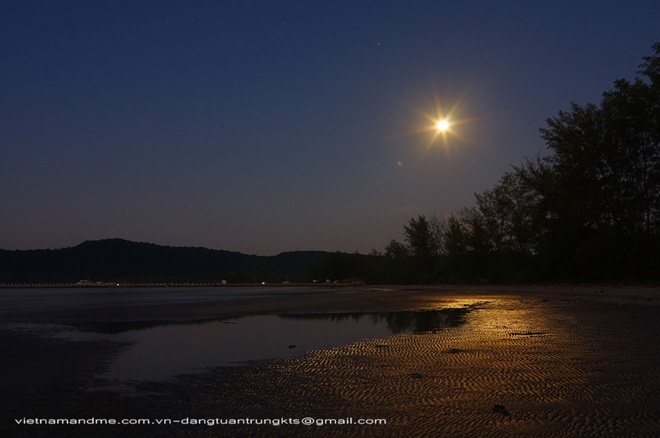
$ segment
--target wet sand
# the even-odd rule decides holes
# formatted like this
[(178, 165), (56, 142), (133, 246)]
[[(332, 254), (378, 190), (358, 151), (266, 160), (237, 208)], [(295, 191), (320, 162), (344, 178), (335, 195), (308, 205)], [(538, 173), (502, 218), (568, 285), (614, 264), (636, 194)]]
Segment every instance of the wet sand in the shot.
[[(159, 321), (179, 321), (264, 313), (416, 310), (447, 308), (469, 308), (465, 325), (425, 334), (401, 334), (311, 353), (302, 357), (256, 362), (234, 367), (218, 367), (201, 374), (179, 376), (166, 382), (136, 383), (120, 391), (100, 380), (97, 375), (123, 346), (111, 343), (53, 341), (28, 332), (0, 331), (0, 348), (13, 354), (2, 359), (0, 379), (3, 390), (3, 429), (15, 436), (502, 436), (619, 436), (660, 437), (660, 348), (657, 341), (660, 323), (660, 288), (544, 287), (449, 287), (324, 289), (301, 296), (284, 295), (266, 299), (250, 297), (230, 303), (193, 303), (148, 307), (88, 309), (83, 315), (59, 312), (15, 314), (14, 320), (64, 323), (84, 329), (155, 324)], [(25, 417), (108, 418), (161, 418), (346, 419), (386, 419), (387, 425), (273, 425), (206, 426), (202, 425), (134, 426), (15, 426), (12, 419)]]

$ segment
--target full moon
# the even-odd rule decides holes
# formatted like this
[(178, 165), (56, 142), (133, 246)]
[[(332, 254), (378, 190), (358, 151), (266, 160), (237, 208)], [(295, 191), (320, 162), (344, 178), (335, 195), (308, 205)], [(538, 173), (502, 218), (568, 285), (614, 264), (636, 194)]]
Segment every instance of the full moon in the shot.
[(442, 131), (446, 131), (449, 127), (449, 122), (446, 120), (444, 119), (437, 121), (436, 126), (437, 130)]

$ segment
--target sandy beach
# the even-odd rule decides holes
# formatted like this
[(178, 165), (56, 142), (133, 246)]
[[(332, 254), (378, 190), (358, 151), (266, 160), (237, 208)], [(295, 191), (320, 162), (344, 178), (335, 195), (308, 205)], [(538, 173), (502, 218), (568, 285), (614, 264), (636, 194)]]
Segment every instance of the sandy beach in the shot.
[[(100, 307), (77, 314), (64, 310), (14, 312), (1, 327), (0, 346), (4, 353), (0, 377), (3, 389), (1, 430), (16, 436), (366, 436), (417, 436), (660, 437), (660, 349), (657, 342), (660, 320), (660, 289), (648, 287), (511, 287), (473, 286), (383, 287), (319, 289), (307, 294), (246, 298), (229, 302), (175, 303), (158, 306)], [(39, 322), (42, 331), (51, 323), (93, 330), (260, 314), (450, 309), (466, 309), (463, 325), (424, 333), (402, 333), (379, 339), (370, 339), (297, 357), (251, 362), (231, 367), (219, 367), (158, 382), (135, 382), (125, 388), (112, 388), (98, 375), (125, 345), (110, 342), (54, 340), (30, 330), (9, 329), (10, 325)], [(139, 418), (188, 420), (177, 424), (78, 426), (16, 424), (16, 419), (57, 418)], [(269, 424), (217, 424), (222, 419), (278, 420)], [(355, 424), (360, 420), (385, 420), (387, 424)], [(294, 424), (304, 418), (315, 419), (312, 425)], [(325, 419), (338, 424), (316, 425)], [(201, 419), (207, 424), (188, 424)]]

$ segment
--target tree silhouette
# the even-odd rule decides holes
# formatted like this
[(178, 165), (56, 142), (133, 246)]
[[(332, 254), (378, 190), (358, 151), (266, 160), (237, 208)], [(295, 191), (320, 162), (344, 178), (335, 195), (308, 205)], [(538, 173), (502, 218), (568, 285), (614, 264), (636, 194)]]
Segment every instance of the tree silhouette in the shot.
[(644, 58), (637, 76), (632, 82), (624, 79), (615, 81), (613, 89), (604, 93), (600, 104), (570, 105), (570, 109), (548, 119), (540, 132), (550, 152), (546, 157), (529, 160), (505, 173), (494, 187), (475, 195), (475, 205), (438, 219), (427, 220), (423, 215), (410, 219), (404, 230), (411, 260), (415, 262), (417, 280), (435, 278), (444, 281), (510, 281), (523, 279), (542, 280), (611, 280), (658, 279), (660, 248), (660, 42), (653, 45), (654, 54)]

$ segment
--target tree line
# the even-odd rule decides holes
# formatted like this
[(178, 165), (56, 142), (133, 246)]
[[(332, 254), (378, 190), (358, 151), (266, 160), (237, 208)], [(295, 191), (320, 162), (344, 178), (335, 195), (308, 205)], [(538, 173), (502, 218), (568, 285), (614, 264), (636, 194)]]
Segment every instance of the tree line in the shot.
[(328, 252), (316, 251), (301, 251), (287, 252), (274, 256), (256, 256), (227, 251), (195, 247), (171, 247), (142, 242), (133, 242), (120, 239), (106, 239), (95, 241), (86, 241), (74, 247), (49, 250), (28, 250), (16, 251), (0, 250), (0, 285), (41, 284), (69, 284), (84, 280), (121, 283), (186, 282), (219, 283), (226, 280), (229, 284), (244, 283), (280, 283), (285, 281), (298, 282), (310, 281), (308, 275), (310, 266), (327, 256)]
[(503, 174), (494, 188), (475, 194), (475, 204), (444, 216), (417, 215), (404, 224), (405, 242), (392, 240), (382, 253), (374, 252), (371, 258), (334, 254), (325, 262), (353, 276), (358, 275), (371, 282), (392, 283), (568, 281), (594, 282), (603, 281), (651, 282), (660, 280), (660, 43), (655, 43), (652, 56), (644, 57), (634, 80), (621, 79), (614, 82), (613, 89), (605, 92), (598, 104), (570, 104), (570, 109), (548, 119), (540, 133), (550, 153), (527, 160)]

